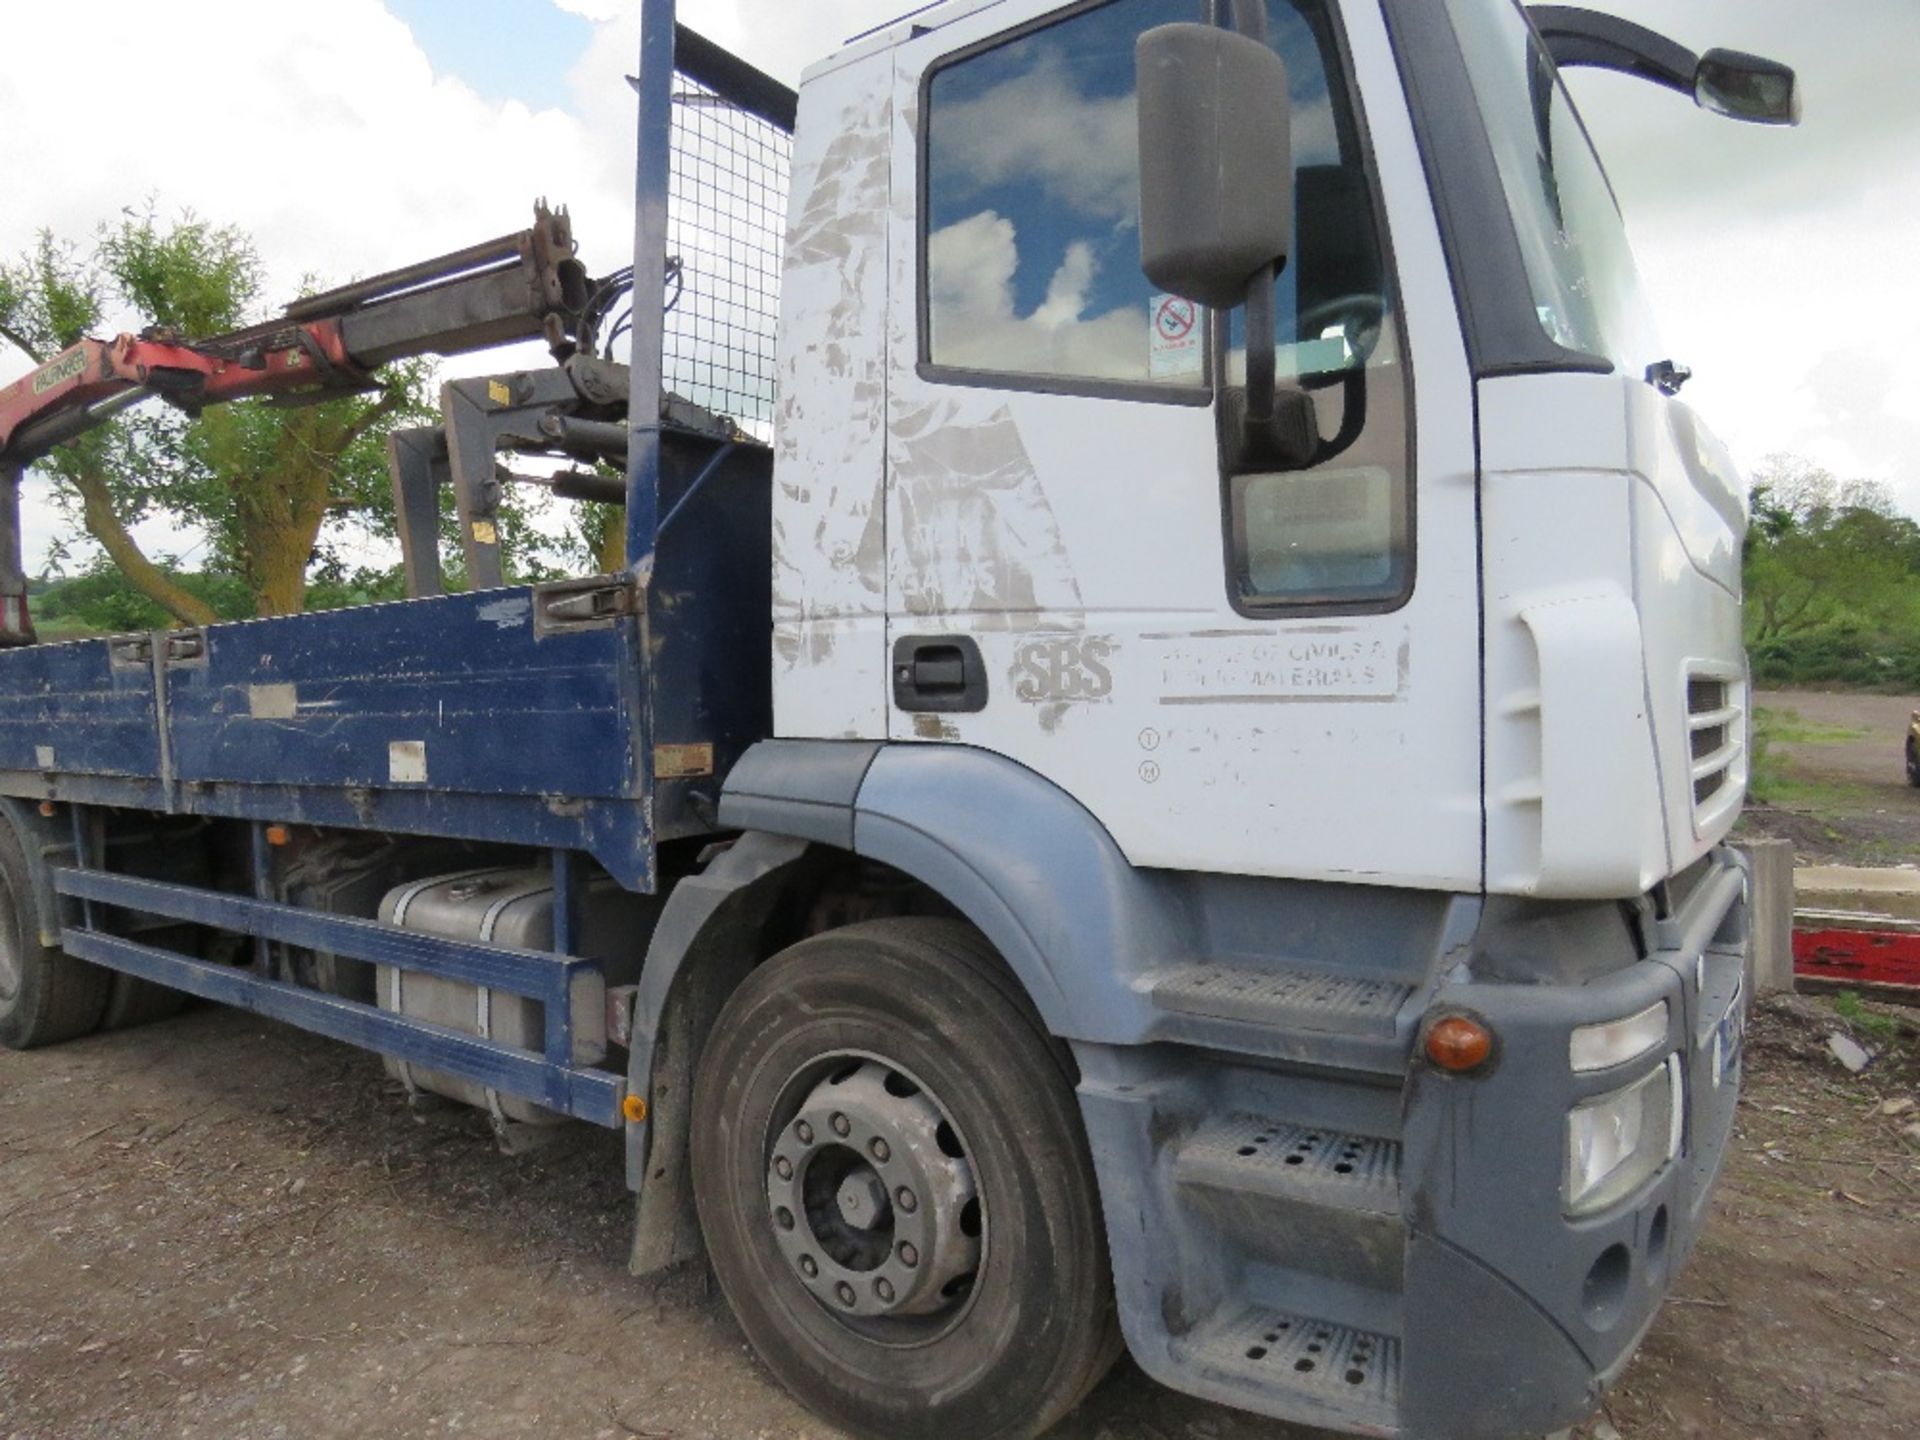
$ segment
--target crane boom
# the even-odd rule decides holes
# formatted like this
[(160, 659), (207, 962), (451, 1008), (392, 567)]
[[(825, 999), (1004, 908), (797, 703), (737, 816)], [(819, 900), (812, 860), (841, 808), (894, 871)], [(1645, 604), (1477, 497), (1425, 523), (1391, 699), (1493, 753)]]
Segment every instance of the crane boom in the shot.
[(209, 339), (191, 339), (163, 329), (80, 341), (0, 391), (0, 647), (34, 643), (21, 550), (19, 499), (24, 470), (54, 449), (92, 430), (132, 404), (157, 397), (192, 414), (210, 406), (259, 396), (306, 404), (368, 388), (377, 369), (394, 361), (428, 355), (452, 356), (543, 336), (559, 360), (572, 356), (599, 290), (577, 257), (569, 216), (541, 203), (532, 228), (301, 300), (275, 321)]
[(558, 354), (566, 354), (594, 288), (576, 255), (568, 217), (541, 204), (531, 229), (298, 301), (277, 321), (209, 339), (191, 339), (163, 330), (81, 341), (0, 391), (0, 465), (24, 466), (98, 425), (127, 405), (155, 396), (192, 412), (210, 405), (263, 396), (318, 400), (368, 387), (374, 371), (393, 361), (425, 355), (452, 356), (543, 335)]

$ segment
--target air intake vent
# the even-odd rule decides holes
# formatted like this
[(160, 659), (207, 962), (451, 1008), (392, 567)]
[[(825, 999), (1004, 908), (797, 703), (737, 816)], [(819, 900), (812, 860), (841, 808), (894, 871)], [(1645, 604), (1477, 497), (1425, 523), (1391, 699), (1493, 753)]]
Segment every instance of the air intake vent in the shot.
[(1696, 814), (1710, 807), (1730, 785), (1732, 773), (1744, 747), (1744, 715), (1736, 683), (1723, 677), (1690, 676), (1687, 687), (1689, 742), (1694, 801)]

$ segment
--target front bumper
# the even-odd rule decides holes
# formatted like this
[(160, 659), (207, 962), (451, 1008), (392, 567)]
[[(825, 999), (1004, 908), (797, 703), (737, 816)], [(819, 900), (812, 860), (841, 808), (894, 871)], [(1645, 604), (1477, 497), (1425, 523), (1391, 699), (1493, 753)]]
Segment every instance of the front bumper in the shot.
[[(1722, 850), (1675, 916), (1655, 924), (1649, 958), (1583, 985), (1450, 984), (1439, 990), (1434, 1006), (1477, 1015), (1500, 1039), (1492, 1067), (1464, 1078), (1420, 1067), (1407, 1094), (1404, 1178), (1406, 1231), (1404, 1433), (1425, 1437), (1483, 1437), (1550, 1431), (1583, 1418), (1624, 1368), (1698, 1236), (1725, 1153), (1738, 1100), (1748, 944), (1746, 869), (1736, 853)], [(1635, 1191), (1596, 1215), (1568, 1217), (1563, 1197), (1567, 1114), (1579, 1102), (1625, 1087), (1667, 1064), (1680, 1056), (1684, 1124), (1678, 1155)], [(1664, 999), (1670, 1005), (1667, 1044), (1615, 1069), (1576, 1076), (1568, 1062), (1572, 1030), (1634, 1014)]]

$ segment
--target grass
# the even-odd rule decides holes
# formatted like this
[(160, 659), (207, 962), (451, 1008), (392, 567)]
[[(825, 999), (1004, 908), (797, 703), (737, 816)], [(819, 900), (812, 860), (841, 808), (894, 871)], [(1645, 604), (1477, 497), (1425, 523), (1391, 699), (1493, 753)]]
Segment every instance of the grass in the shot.
[(1774, 748), (1778, 745), (1839, 744), (1864, 738), (1869, 731), (1807, 722), (1796, 711), (1756, 708), (1748, 794), (1758, 803), (1826, 814), (1858, 809), (1871, 803), (1872, 795), (1862, 786), (1812, 779), (1798, 770), (1789, 756)]
[(1785, 744), (1838, 744), (1866, 738), (1870, 732), (1866, 730), (1820, 724), (1804, 720), (1796, 711), (1778, 711), (1760, 707), (1754, 713), (1756, 739)]
[(1810, 778), (1794, 770), (1778, 757), (1770, 757), (1766, 767), (1756, 765), (1749, 784), (1749, 796), (1757, 803), (1788, 809), (1805, 811), (1825, 817), (1856, 815), (1873, 807), (1876, 798), (1870, 789), (1858, 784)]
[(1860, 995), (1852, 990), (1844, 990), (1834, 995), (1831, 1003), (1835, 1013), (1852, 1027), (1882, 1041), (1889, 1041), (1901, 1034), (1901, 1025), (1892, 1018), (1867, 1009)]

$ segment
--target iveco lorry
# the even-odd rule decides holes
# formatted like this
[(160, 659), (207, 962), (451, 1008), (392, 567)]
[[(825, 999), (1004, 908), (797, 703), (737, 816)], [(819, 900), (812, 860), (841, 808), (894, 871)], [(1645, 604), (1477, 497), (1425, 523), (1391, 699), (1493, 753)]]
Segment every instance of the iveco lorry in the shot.
[[(1536, 1437), (1586, 1416), (1628, 1362), (1705, 1222), (1739, 1087), (1749, 878), (1726, 840), (1746, 791), (1749, 689), (1740, 636), (1744, 484), (1648, 324), (1615, 198), (1560, 73), (1583, 64), (1640, 76), (1688, 145), (1684, 102), (1763, 124), (1798, 118), (1793, 72), (1752, 55), (1687, 47), (1595, 12), (1480, 0), (947, 0), (852, 42), (789, 90), (675, 22), (672, 0), (644, 0), (632, 267), (589, 275), (558, 213), (519, 236), (312, 299), (245, 335), (84, 341), (0, 393), (0, 479), (127, 404), (338, 394), (390, 359), (544, 335), (555, 364), (446, 385), (443, 423), (391, 439), (412, 600), (377, 607), (41, 646), (12, 595), (0, 668), (0, 1040), (26, 1049), (165, 1014), (193, 995), (377, 1051), (412, 1097), (480, 1106), (510, 1149), (572, 1121), (619, 1129), (637, 1202), (634, 1270), (710, 1261), (746, 1337), (800, 1401), (858, 1436), (986, 1439), (1045, 1433), (1128, 1351), (1161, 1384), (1254, 1413), (1375, 1437)], [(561, 585), (506, 585), (498, 497), (539, 456), (554, 491), (626, 506), (626, 567)], [(437, 525), (448, 491), (469, 586), (448, 594)]]

